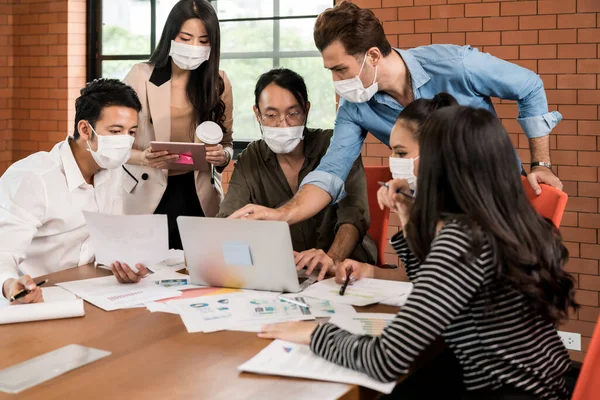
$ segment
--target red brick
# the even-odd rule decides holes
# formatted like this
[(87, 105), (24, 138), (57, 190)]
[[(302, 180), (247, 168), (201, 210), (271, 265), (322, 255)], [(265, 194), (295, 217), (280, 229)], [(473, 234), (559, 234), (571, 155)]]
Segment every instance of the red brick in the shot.
[(566, 272), (585, 274), (590, 275), (598, 275), (598, 260), (590, 260), (575, 258), (571, 258), (568, 262), (565, 267)]
[(494, 31), (515, 30), (519, 29), (519, 17), (493, 17), (489, 18), (483, 18), (483, 27), (485, 31)]
[(594, 307), (599, 305), (598, 298), (598, 292), (592, 291), (588, 291), (577, 289), (575, 297), (576, 301), (581, 305), (590, 306)]
[(581, 257), (589, 259), (593, 259), (600, 260), (600, 245), (594, 244), (586, 244), (582, 243), (581, 246)]
[(557, 17), (554, 15), (544, 15), (540, 16), (536, 15), (537, 16), (523, 16), (519, 17), (519, 29), (523, 30), (538, 29), (555, 29), (557, 26)]
[[(562, 218), (561, 222), (561, 226), (570, 227), (577, 227), (578, 225), (578, 220), (577, 213), (575, 212), (571, 212), (565, 211)], [(570, 253), (570, 257), (575, 257), (571, 252)]]
[(557, 74), (574, 73), (576, 72), (576, 60), (539, 60), (538, 63), (538, 72), (541, 73)]
[(466, 40), (469, 44), (474, 46), (493, 45), (501, 45), (501, 36), (500, 32), (469, 32), (466, 36)]
[(582, 150), (587, 151), (594, 150), (596, 146), (596, 138), (593, 136), (557, 136), (557, 145), (559, 149), (564, 150)]
[(577, 29), (558, 29), (556, 30), (541, 30), (539, 33), (539, 44), (548, 43), (577, 43)]
[(579, 219), (579, 227), (583, 228), (587, 228), (600, 229), (600, 214), (580, 214)]
[(364, 8), (379, 8), (383, 5), (381, 5), (381, 0), (356, 0), (353, 2), (359, 6), (359, 7)]
[[(598, 210), (597, 206), (597, 202), (595, 198), (583, 197), (569, 197), (567, 205), (566, 210), (579, 212), (586, 213), (594, 213)], [(587, 215), (585, 214), (579, 214), (582, 215)]]
[(542, 0), (538, 2), (538, 14), (561, 14), (576, 13), (576, 0)]
[(465, 5), (446, 5), (444, 6), (431, 6), (431, 18), (456, 18), (465, 16), (464, 11)]
[(552, 163), (556, 165), (577, 165), (577, 152), (573, 151), (553, 150), (551, 154)]
[(390, 153), (390, 149), (385, 145), (381, 143), (377, 143), (379, 144), (368, 144), (366, 145), (367, 149), (367, 156), (370, 157), (389, 157)]
[(580, 13), (576, 14), (566, 14), (558, 15), (558, 28), (581, 28), (596, 27), (596, 14), (583, 14)]
[(562, 89), (583, 89), (590, 88), (595, 89), (596, 83), (596, 75), (587, 75), (569, 74), (567, 75), (558, 75), (557, 80), (557, 88)]
[(395, 48), (399, 47), (398, 44), (398, 36), (396, 35), (386, 35), (386, 37), (391, 46)]
[[(596, 104), (600, 105), (600, 90), (579, 90), (578, 93), (578, 98), (579, 104)], [(595, 84), (595, 79), (592, 79), (594, 86)], [(594, 77), (593, 74), (592, 77)]]
[[(600, 135), (600, 122), (598, 121), (578, 121), (578, 134), (581, 135)], [(596, 118), (592, 118), (590, 119), (594, 119)]]
[(525, 45), (520, 47), (520, 59), (553, 59), (557, 58), (556, 45)]
[(405, 34), (414, 33), (414, 21), (396, 21), (392, 22), (383, 22), (385, 32), (388, 34)]
[[(372, 10), (376, 16), (381, 22), (388, 21), (396, 21), (398, 16), (398, 13), (396, 8), (385, 8), (381, 9), (372, 9)], [(386, 28), (386, 33), (388, 33), (387, 30)]]
[(595, 322), (598, 320), (598, 316), (600, 315), (600, 308), (596, 307), (592, 307), (582, 306), (578, 311), (579, 318), (578, 319), (582, 321), (586, 321)]
[(415, 21), (415, 32), (418, 33), (444, 32), (448, 32), (448, 26), (447, 19), (431, 19), (429, 20), (425, 20)]
[(465, 5), (465, 17), (491, 17), (500, 15), (500, 3), (483, 3), (481, 4), (469, 4)]
[(576, 332), (581, 334), (585, 336), (591, 337), (593, 333), (595, 327), (595, 323), (575, 320), (569, 320), (560, 324), (559, 330), (570, 332)]
[(600, 12), (600, 2), (597, 1), (599, 0), (577, 0), (577, 12), (579, 13), (594, 12)]
[[(382, 3), (381, 7), (385, 8), (386, 7), (405, 7), (414, 5), (412, 0), (383, 0)], [(340, 2), (339, 0), (338, 3)]]
[(537, 65), (538, 61), (536, 60), (506, 60), (510, 62), (518, 65), (537, 73)]
[[(459, 4), (470, 3), (478, 3), (483, 1), (481, 0), (448, 0), (448, 4), (456, 4), (461, 3)], [(503, 1), (505, 0), (501, 0), (499, 1)]]
[(520, 1), (516, 2), (509, 2), (501, 4), (501, 16), (522, 15), (533, 15), (537, 14), (536, 7), (537, 1)]
[(466, 43), (465, 37), (465, 33), (433, 33), (432, 36), (432, 43), (439, 44), (446, 44), (465, 45)]
[(592, 167), (568, 166), (558, 166), (558, 177), (562, 180), (571, 180), (593, 182), (597, 182), (597, 168)]
[(408, 20), (429, 19), (430, 17), (430, 6), (422, 6), (420, 7), (403, 7), (398, 9), (398, 20)]
[(433, 5), (446, 4), (446, 0), (414, 0), (414, 4), (415, 6), (428, 5)]
[(583, 166), (595, 166), (600, 167), (600, 152), (589, 151), (587, 152), (579, 152), (578, 157), (578, 165)]
[(481, 18), (459, 18), (455, 19), (449, 19), (448, 32), (461, 32), (478, 31), (482, 31), (483, 27)]
[(519, 59), (519, 46), (484, 46), (484, 52), (488, 52), (496, 57), (503, 59)]
[(424, 45), (428, 45), (431, 44), (431, 34), (408, 34), (406, 35), (398, 35), (398, 43), (401, 48), (409, 48), (416, 47)]
[(578, 59), (577, 62), (577, 73), (582, 74), (589, 73), (593, 73), (600, 74), (600, 59)]
[(595, 244), (597, 239), (596, 236), (596, 229), (581, 228), (565, 227), (561, 227), (560, 231), (561, 231), (564, 240), (583, 243), (588, 243)]
[(592, 44), (563, 44), (558, 46), (558, 58), (596, 58), (596, 45)]
[(596, 28), (598, 29), (579, 29), (578, 32), (578, 42), (581, 43), (596, 43), (600, 42), (600, 28)]
[[(559, 111), (565, 119), (586, 120), (596, 120), (598, 115), (597, 108), (598, 107), (586, 105), (559, 105)], [(581, 134), (581, 132), (578, 133)]]
[(538, 31), (506, 31), (502, 33), (502, 45), (528, 44), (538, 44)]
[(568, 195), (572, 197), (576, 197), (578, 195), (577, 192), (577, 182), (571, 181), (563, 181), (563, 191), (567, 193)]

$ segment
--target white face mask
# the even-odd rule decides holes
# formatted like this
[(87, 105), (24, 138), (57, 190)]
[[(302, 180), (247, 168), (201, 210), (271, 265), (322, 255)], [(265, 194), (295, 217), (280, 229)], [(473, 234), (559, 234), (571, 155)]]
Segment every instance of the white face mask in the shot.
[(169, 54), (172, 58), (175, 64), (180, 68), (186, 70), (195, 70), (203, 63), (209, 59), (211, 48), (210, 46), (196, 46), (180, 43), (172, 40)]
[(289, 127), (272, 127), (262, 126), (263, 139), (270, 149), (277, 154), (289, 154), (295, 149), (303, 138), (303, 136), (305, 125)]
[(410, 189), (414, 192), (416, 189), (417, 178), (414, 174), (414, 161), (420, 158), (418, 157), (413, 159), (409, 158), (390, 157), (389, 162), (390, 170), (394, 179), (407, 179)]
[(86, 141), (88, 148), (93, 158), (100, 168), (109, 169), (115, 169), (120, 167), (127, 162), (130, 156), (132, 147), (135, 139), (131, 136), (126, 134), (122, 135), (111, 135), (99, 136), (91, 125), (89, 126), (96, 135), (98, 143), (97, 151), (92, 151), (89, 141)]
[(352, 103), (362, 103), (370, 100), (378, 90), (378, 83), (376, 82), (377, 74), (377, 67), (375, 67), (375, 76), (372, 85), (366, 88), (364, 87), (360, 77), (366, 61), (366, 53), (364, 60), (358, 75), (353, 78), (334, 82), (335, 91), (343, 98)]

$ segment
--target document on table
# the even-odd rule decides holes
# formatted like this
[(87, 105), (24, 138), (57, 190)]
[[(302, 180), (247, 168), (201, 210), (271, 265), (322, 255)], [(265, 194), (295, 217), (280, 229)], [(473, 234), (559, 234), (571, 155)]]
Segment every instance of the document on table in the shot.
[(114, 276), (110, 276), (69, 282), (58, 283), (57, 285), (77, 295), (92, 304), (107, 311), (111, 311), (147, 303), (157, 300), (179, 296), (181, 292), (173, 288), (162, 287), (155, 283), (157, 280), (166, 279), (177, 279), (188, 276), (168, 271), (151, 274), (142, 279), (139, 283), (133, 284), (122, 284), (118, 282)]
[(172, 249), (168, 251), (166, 259), (157, 264), (151, 265), (147, 265), (147, 267), (154, 272), (163, 271), (163, 270), (178, 271), (186, 268), (184, 254), (183, 250)]
[(78, 317), (85, 316), (83, 300), (79, 299), (74, 295), (59, 287), (45, 287), (41, 288), (44, 299), (44, 303), (26, 304), (16, 304), (10, 305), (8, 301), (3, 299), (0, 303), (0, 324), (6, 324), (45, 320)]
[(41, 355), (16, 365), (7, 368), (0, 371), (0, 391), (7, 393), (17, 393), (49, 380), (70, 371), (108, 356), (112, 353), (110, 352), (73, 344), (71, 344), (50, 352)]
[(314, 284), (310, 286), (299, 294), (301, 296), (307, 296), (342, 304), (348, 304), (356, 306), (364, 306), (381, 302), (387, 299), (399, 296), (403, 294), (408, 293), (412, 290), (412, 284), (407, 282), (392, 281), (366, 278), (356, 281), (353, 285), (348, 285), (343, 297), (339, 295), (341, 285), (336, 283), (334, 278), (330, 278)]
[(314, 318), (329, 318), (335, 315), (341, 314), (348, 315), (353, 315), (357, 313), (352, 305), (336, 303), (328, 300), (324, 300), (308, 297), (307, 297), (288, 294), (279, 296), (281, 298), (288, 298), (308, 305)]
[(211, 296), (168, 302), (170, 308), (176, 310), (181, 317), (189, 333), (201, 332), (208, 333), (223, 330), (239, 330), (253, 332), (259, 332), (261, 326), (265, 324), (289, 321), (310, 320), (315, 319), (309, 308), (299, 306), (277, 299), (276, 294), (264, 295), (250, 295), (246, 294), (238, 295)]
[(365, 374), (339, 366), (313, 354), (308, 346), (291, 343), (279, 340), (275, 340), (268, 346), (247, 362), (238, 367), (238, 370), (253, 373), (295, 377), (352, 384), (357, 384), (387, 394), (391, 393), (397, 382), (382, 383), (370, 378)]
[(396, 316), (396, 314), (378, 313), (358, 313), (354, 315), (345, 315), (339, 314), (332, 317), (329, 322), (354, 334), (363, 335), (379, 336), (387, 325), (389, 325)]
[(85, 217), (92, 245), (95, 252), (96, 262), (100, 264), (109, 265), (116, 261), (127, 264), (133, 270), (137, 272), (136, 264), (142, 264), (148, 266), (159, 264), (169, 257), (167, 215), (112, 215), (84, 212)]

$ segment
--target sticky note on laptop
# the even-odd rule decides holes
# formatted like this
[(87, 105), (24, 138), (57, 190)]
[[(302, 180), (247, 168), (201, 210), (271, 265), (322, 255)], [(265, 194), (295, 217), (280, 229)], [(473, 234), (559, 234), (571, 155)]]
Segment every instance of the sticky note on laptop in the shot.
[(253, 264), (250, 247), (247, 243), (239, 242), (223, 242), (222, 245), (224, 260), (227, 265), (248, 266), (252, 266)]

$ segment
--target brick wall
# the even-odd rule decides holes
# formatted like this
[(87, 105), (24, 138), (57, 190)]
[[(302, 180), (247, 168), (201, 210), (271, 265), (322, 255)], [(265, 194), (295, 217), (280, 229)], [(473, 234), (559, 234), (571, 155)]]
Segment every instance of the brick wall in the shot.
[(0, 174), (4, 172), (9, 164), (39, 150), (48, 150), (57, 142), (63, 140), (72, 129), (74, 100), (79, 90), (85, 83), (85, 0), (37, 0), (29, 1), (5, 0), (0, 5), (0, 88), (2, 92), (0, 98)]

